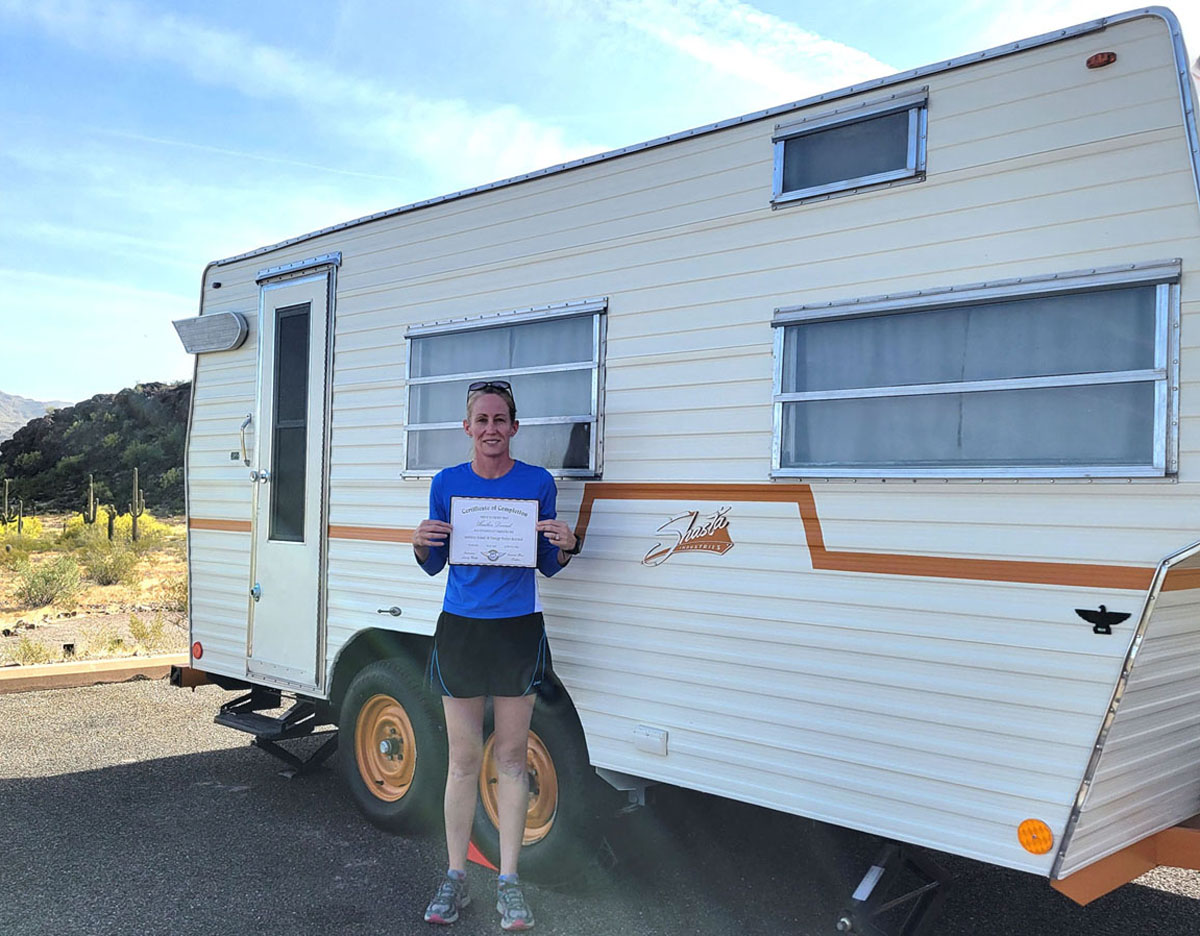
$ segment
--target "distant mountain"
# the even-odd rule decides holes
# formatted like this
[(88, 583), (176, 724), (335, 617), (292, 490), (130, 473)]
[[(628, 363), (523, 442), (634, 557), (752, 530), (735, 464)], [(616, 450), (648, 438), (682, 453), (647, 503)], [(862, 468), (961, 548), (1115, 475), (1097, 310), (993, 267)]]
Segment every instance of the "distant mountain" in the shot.
[(23, 499), (27, 510), (78, 509), (86, 492), (89, 474), (94, 475), (96, 500), (121, 507), (129, 501), (132, 470), (137, 467), (147, 507), (175, 511), (183, 509), (183, 456), (190, 396), (190, 384), (147, 383), (58, 408), (30, 420), (5, 441), (0, 442), (0, 478), (11, 479), (11, 496)]
[(70, 404), (60, 401), (43, 402), (5, 393), (0, 390), (0, 442), (10, 438), (16, 431), (32, 419), (44, 416), (51, 409), (60, 408)]

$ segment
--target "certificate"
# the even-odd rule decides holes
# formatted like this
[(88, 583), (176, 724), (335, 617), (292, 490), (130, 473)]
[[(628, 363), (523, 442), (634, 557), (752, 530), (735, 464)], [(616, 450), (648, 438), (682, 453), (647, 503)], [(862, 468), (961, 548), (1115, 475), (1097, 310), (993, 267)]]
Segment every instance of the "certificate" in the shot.
[(537, 524), (539, 513), (539, 500), (455, 496), (451, 498), (449, 521), (452, 527), (448, 545), (448, 562), (454, 565), (467, 565), (534, 568), (537, 564)]

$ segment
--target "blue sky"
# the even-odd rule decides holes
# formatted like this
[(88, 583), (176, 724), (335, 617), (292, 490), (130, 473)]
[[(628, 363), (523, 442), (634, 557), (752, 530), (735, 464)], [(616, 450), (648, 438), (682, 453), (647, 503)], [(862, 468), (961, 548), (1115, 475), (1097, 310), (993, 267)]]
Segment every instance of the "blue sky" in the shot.
[[(1126, 3), (1088, 0), (846, 0), (838, 4), (771, 0), (505, 0), (291, 2), (104, 0), (0, 0), (0, 327), (4, 348), (0, 390), (39, 399), (76, 400), (143, 381), (189, 379), (192, 365), (168, 323), (197, 313), (200, 274), (207, 262), (351, 218), (800, 98), (1127, 9)], [(1193, 59), (1200, 50), (1200, 15), (1191, 0), (1175, 3)]]

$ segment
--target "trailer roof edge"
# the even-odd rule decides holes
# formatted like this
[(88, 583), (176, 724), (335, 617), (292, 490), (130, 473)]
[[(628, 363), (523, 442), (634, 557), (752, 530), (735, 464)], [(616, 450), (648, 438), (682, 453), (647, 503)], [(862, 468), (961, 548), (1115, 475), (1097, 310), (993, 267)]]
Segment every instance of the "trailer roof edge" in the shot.
[(885, 88), (901, 83), (1101, 30), (1110, 25), (1146, 17), (1157, 17), (1165, 22), (1171, 37), (1180, 84), (1181, 102), (1191, 158), (1197, 202), (1200, 206), (1200, 141), (1197, 137), (1196, 115), (1186, 51), (1177, 17), (1170, 9), (1160, 6), (1150, 6), (1116, 14), (950, 59), (728, 119), (496, 181), (357, 218), (223, 259), (211, 261), (208, 267), (221, 266), (286, 248), (338, 231), (555, 174), (704, 135), (734, 126), (766, 119), (820, 103), (825, 103), (868, 91)]

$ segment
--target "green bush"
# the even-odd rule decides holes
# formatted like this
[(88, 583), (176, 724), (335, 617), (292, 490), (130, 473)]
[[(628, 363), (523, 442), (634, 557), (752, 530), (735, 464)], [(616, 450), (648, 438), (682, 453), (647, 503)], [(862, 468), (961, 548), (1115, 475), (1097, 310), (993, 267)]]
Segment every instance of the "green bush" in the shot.
[(146, 650), (152, 652), (165, 646), (168, 638), (164, 632), (164, 622), (161, 614), (156, 615), (152, 623), (146, 623), (136, 614), (131, 614), (129, 622), (130, 633), (134, 640)]
[(24, 608), (36, 608), (55, 603), (62, 607), (73, 607), (74, 599), (81, 586), (81, 576), (79, 566), (70, 556), (59, 556), (54, 559), (34, 565), (27, 560), (19, 564), (17, 571), (18, 581), (16, 596)]
[(22, 635), (16, 646), (8, 652), (9, 659), (13, 662), (24, 665), (46, 663), (55, 661), (57, 657), (44, 642), (30, 639), (27, 635)]
[(88, 577), (97, 584), (104, 586), (119, 584), (131, 584), (137, 579), (136, 570), (138, 556), (128, 547), (119, 543), (104, 541), (90, 544), (84, 550), (83, 561)]

